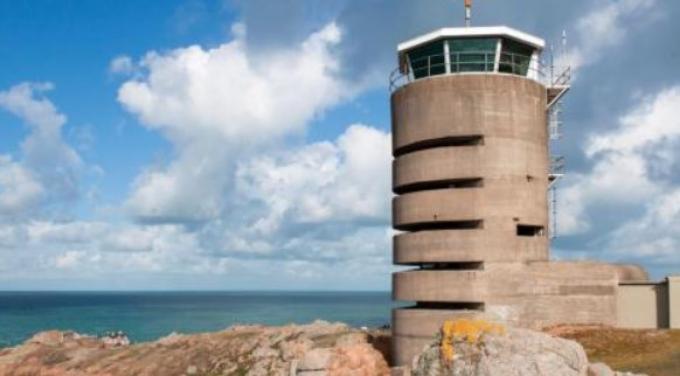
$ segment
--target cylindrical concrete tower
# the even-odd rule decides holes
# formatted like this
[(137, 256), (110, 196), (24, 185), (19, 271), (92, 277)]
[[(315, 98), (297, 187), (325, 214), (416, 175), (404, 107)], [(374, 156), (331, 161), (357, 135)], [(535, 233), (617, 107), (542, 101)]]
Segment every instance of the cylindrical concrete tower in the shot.
[(415, 267), (393, 275), (393, 299), (400, 301), (412, 302), (413, 306), (393, 310), (393, 363), (408, 364), (437, 331), (444, 320), (463, 315), (496, 313), (509, 320), (522, 321), (522, 307), (515, 309), (512, 302), (505, 301), (504, 284), (511, 288), (512, 281), (504, 281), (503, 267), (547, 260), (549, 256), (547, 191), (549, 184), (550, 161), (548, 148), (547, 107), (555, 95), (542, 84), (538, 60), (545, 43), (540, 39), (506, 27), (443, 28), (399, 45), (399, 71), (393, 83), (392, 105), (393, 163), (393, 227), (402, 232), (394, 237), (393, 250), (394, 264)]

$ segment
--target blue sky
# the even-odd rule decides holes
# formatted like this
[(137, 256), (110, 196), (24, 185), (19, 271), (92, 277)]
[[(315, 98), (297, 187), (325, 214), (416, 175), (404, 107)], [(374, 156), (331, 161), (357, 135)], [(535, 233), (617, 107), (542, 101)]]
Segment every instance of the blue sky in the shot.
[[(460, 26), (463, 1), (308, 0), (104, 2), (47, 1), (28, 2), (0, 1), (0, 221), (0, 289), (388, 289), (390, 272), (389, 105), (387, 78), (396, 63), (395, 46), (400, 41), (442, 26)], [(480, 25), (506, 24), (556, 42), (564, 29), (569, 37), (568, 59), (575, 67), (574, 85), (565, 102), (565, 129), (558, 151), (566, 157), (568, 174), (559, 187), (558, 239), (553, 243), (553, 255), (561, 259), (596, 259), (644, 264), (656, 279), (680, 271), (680, 168), (678, 155), (680, 120), (672, 111), (680, 105), (680, 45), (675, 40), (680, 4), (657, 0), (489, 1), (475, 2), (474, 23)]]

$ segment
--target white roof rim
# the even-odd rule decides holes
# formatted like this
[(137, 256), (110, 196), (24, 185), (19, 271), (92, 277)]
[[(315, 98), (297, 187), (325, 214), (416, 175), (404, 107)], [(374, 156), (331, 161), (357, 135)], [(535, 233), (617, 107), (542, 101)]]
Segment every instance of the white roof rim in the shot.
[(545, 40), (506, 26), (493, 26), (491, 27), (470, 27), (442, 28), (407, 41), (403, 42), (398, 45), (398, 52), (403, 52), (423, 44), (436, 40), (449, 37), (468, 37), (495, 36), (506, 37), (530, 45), (539, 50), (545, 49)]

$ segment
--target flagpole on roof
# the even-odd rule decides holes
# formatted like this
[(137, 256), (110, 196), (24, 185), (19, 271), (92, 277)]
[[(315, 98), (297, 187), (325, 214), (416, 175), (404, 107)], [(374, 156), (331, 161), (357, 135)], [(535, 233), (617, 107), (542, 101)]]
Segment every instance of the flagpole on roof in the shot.
[(466, 28), (471, 26), (472, 0), (465, 0), (465, 24)]

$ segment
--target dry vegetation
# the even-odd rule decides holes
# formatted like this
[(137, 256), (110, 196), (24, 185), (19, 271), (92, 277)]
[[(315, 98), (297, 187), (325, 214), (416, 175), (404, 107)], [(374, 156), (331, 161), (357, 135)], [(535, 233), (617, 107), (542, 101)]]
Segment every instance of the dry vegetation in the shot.
[(647, 374), (651, 376), (680, 376), (680, 330), (636, 330), (593, 327), (573, 328), (563, 327), (548, 330), (554, 334), (577, 341), (583, 345), (591, 362), (603, 362), (615, 369), (621, 371), (628, 371)]

